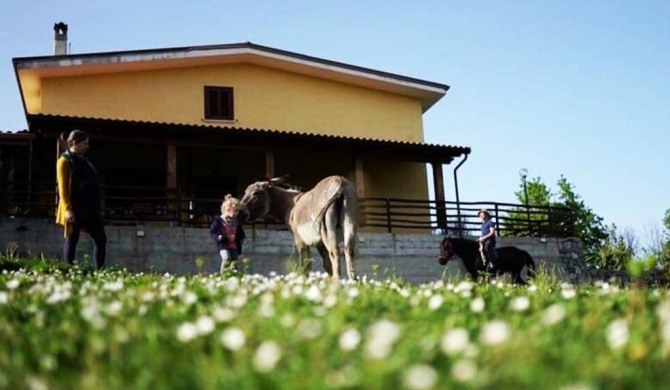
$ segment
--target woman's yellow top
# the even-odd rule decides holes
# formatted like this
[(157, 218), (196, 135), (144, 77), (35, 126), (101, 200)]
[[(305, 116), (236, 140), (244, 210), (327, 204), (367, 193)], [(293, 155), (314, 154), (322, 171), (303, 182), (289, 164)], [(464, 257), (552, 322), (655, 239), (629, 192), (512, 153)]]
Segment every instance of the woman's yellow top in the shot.
[(66, 222), (65, 217), (65, 212), (71, 209), (70, 183), (71, 177), (71, 168), (70, 163), (63, 155), (57, 161), (57, 172), (58, 194), (58, 205), (56, 213), (56, 223), (64, 226), (64, 237), (66, 237), (72, 232), (72, 224)]

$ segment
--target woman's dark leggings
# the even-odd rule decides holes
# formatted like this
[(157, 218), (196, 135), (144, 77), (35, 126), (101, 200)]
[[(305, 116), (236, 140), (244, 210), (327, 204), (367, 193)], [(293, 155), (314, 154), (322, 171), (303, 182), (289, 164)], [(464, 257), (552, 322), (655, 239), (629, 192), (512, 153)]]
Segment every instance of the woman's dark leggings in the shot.
[(76, 247), (83, 227), (87, 230), (94, 242), (94, 257), (97, 269), (101, 269), (105, 264), (107, 238), (105, 232), (103, 223), (101, 219), (95, 219), (97, 220), (81, 221), (76, 220), (76, 221), (73, 225), (73, 229), (70, 235), (66, 238), (63, 250), (63, 257), (68, 263), (73, 264), (75, 259)]

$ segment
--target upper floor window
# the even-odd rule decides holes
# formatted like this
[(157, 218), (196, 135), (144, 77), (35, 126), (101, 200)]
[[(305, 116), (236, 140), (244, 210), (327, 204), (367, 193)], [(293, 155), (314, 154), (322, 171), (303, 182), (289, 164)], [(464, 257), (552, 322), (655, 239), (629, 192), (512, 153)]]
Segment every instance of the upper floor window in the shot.
[(233, 87), (220, 87), (204, 86), (204, 97), (205, 119), (226, 120), (234, 120)]

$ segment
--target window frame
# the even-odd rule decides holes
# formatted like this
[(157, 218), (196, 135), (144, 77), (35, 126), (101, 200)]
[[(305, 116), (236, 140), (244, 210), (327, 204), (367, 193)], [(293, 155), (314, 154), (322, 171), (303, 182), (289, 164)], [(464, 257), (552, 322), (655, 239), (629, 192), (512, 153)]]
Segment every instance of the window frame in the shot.
[[(233, 87), (217, 86), (204, 86), (203, 90), (204, 102), (204, 119), (209, 120), (228, 120), (232, 121), (235, 119), (234, 104), (234, 91)], [(215, 93), (216, 106), (213, 110), (211, 97)], [(223, 114), (227, 111), (228, 115)]]

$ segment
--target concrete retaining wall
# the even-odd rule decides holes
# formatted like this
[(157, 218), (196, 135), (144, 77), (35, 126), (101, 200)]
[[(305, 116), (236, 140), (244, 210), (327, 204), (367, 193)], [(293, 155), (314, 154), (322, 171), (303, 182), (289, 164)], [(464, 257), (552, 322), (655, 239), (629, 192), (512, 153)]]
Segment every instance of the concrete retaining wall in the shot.
[[(130, 226), (107, 226), (108, 246), (107, 264), (121, 266), (133, 271), (153, 270), (159, 272), (181, 273), (216, 272), (220, 265), (220, 259), (207, 229), (197, 228)], [(407, 281), (418, 283), (440, 280), (446, 268), (436, 263), (441, 236), (422, 234), (363, 233), (360, 237), (356, 265), (357, 274), (375, 278), (383, 278), (395, 275)], [(61, 227), (48, 220), (0, 218), (0, 250), (16, 245), (22, 255), (43, 256), (56, 259), (60, 258), (63, 240)], [(248, 230), (242, 258), (248, 258), (247, 272), (266, 274), (272, 271), (282, 274), (296, 269), (296, 253), (290, 233), (286, 231), (258, 230)], [(499, 238), (499, 246), (514, 245), (526, 250), (533, 256), (538, 266), (553, 270), (563, 279), (576, 281), (588, 274), (579, 254), (579, 242), (575, 240), (543, 239), (522, 237), (518, 238)], [(93, 242), (84, 233), (78, 247), (77, 259), (84, 261), (91, 259)], [(457, 277), (464, 274), (460, 261), (451, 261), (447, 267), (447, 275)], [(318, 254), (312, 249), (312, 255), (315, 260), (313, 270), (323, 270)], [(200, 269), (196, 265), (198, 257), (204, 260), (204, 264)], [(341, 269), (344, 276), (344, 264)]]

